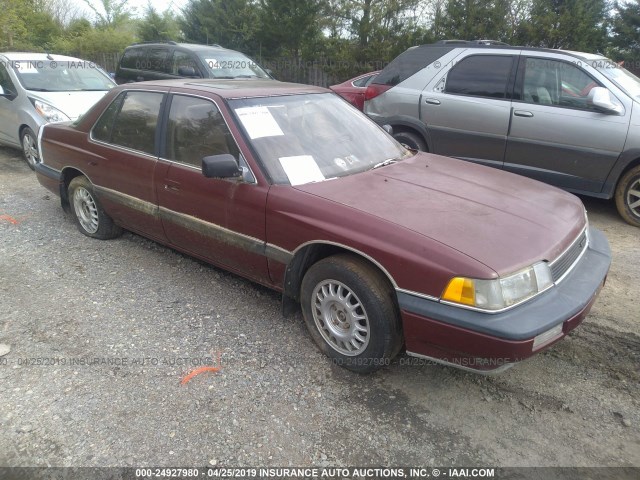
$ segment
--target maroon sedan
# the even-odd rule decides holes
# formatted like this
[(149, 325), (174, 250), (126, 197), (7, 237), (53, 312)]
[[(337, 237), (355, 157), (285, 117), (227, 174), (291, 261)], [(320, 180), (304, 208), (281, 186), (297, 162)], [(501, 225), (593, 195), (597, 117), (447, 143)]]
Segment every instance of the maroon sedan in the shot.
[(61, 197), (63, 209), (72, 212), (80, 232), (102, 240), (116, 237), (125, 228), (280, 291), (287, 311), (299, 303), (313, 341), (337, 363), (355, 371), (366, 372), (387, 364), (404, 347), (408, 354), (472, 370), (500, 370), (557, 342), (585, 318), (603, 284), (610, 266), (610, 249), (604, 234), (589, 226), (584, 207), (577, 197), (530, 179), (452, 159), (407, 150), (365, 116), (322, 88), (263, 80), (178, 80), (123, 85), (114, 89), (76, 123), (47, 124), (40, 132), (41, 162), (36, 168), (39, 182)]
[(379, 71), (374, 71), (351, 79), (337, 85), (330, 86), (329, 88), (342, 97), (361, 111), (363, 111), (364, 106), (365, 94), (367, 87), (379, 73)]

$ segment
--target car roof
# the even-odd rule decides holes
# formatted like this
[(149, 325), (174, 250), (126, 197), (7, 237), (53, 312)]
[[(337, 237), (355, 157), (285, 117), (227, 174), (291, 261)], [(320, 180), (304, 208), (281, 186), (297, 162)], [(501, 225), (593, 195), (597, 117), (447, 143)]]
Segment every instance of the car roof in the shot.
[(210, 92), (226, 99), (248, 98), (293, 95), (313, 93), (330, 93), (331, 91), (327, 89), (310, 85), (282, 82), (270, 79), (176, 79), (170, 80), (148, 81), (122, 85), (120, 89), (149, 89), (155, 86), (192, 90), (196, 92)]
[(152, 47), (154, 48), (159, 47), (176, 48), (176, 47), (191, 51), (195, 53), (200, 52), (223, 51), (234, 51), (216, 44), (212, 45), (208, 45), (189, 43), (167, 42), (143, 42), (141, 43), (137, 43), (129, 46), (125, 49)]
[(80, 62), (85, 61), (78, 58), (55, 54), (40, 53), (26, 52), (0, 52), (0, 56), (1, 55), (12, 61), (44, 61), (48, 60), (63, 61), (72, 62), (70, 61)]
[(408, 51), (412, 49), (441, 48), (445, 47), (450, 50), (459, 49), (478, 49), (501, 50), (514, 50), (530, 52), (555, 53), (563, 53), (586, 61), (607, 58), (600, 54), (594, 54), (583, 52), (569, 50), (522, 46), (500, 45), (489, 45), (477, 43), (461, 43), (464, 41), (460, 41), (457, 43), (452, 41), (448, 43), (440, 43), (426, 44), (409, 47)]

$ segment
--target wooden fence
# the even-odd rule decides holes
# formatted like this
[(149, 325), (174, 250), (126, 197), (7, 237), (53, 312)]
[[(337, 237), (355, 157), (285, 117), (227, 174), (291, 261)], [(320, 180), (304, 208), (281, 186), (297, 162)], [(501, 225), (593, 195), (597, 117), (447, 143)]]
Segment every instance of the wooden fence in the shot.
[[(282, 81), (307, 84), (325, 87), (342, 82), (359, 74), (383, 68), (384, 63), (378, 62), (357, 63), (338, 61), (323, 58), (315, 60), (284, 58), (257, 60), (263, 67), (272, 71), (275, 78)], [(72, 55), (95, 63), (108, 72), (115, 72), (121, 53), (104, 53), (88, 54), (74, 54)]]

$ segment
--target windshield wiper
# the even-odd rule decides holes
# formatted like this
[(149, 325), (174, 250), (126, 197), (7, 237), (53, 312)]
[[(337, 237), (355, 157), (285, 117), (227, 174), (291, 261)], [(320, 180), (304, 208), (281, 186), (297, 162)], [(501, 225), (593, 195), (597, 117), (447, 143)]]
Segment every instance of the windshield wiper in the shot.
[(45, 92), (50, 92), (51, 90), (43, 88), (28, 88), (26, 89), (32, 91)]
[(372, 170), (381, 167), (396, 163), (397, 163), (397, 160), (395, 159), (390, 159), (392, 158), (385, 160), (376, 164), (372, 167)]

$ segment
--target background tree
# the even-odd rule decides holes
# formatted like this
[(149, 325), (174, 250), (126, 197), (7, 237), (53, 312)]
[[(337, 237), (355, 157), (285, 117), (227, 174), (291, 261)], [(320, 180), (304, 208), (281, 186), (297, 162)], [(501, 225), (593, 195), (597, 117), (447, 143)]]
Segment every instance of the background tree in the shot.
[(179, 40), (181, 32), (178, 23), (170, 11), (167, 10), (161, 14), (156, 11), (149, 2), (145, 10), (145, 15), (137, 24), (137, 32), (138, 38), (142, 41), (152, 41)]
[(121, 27), (131, 19), (135, 9), (132, 9), (127, 6), (128, 0), (99, 0), (99, 5), (97, 8), (91, 0), (84, 0), (85, 4), (92, 10), (96, 17), (95, 24), (97, 27), (105, 29), (113, 29)]
[(518, 37), (521, 44), (540, 47), (555, 48), (604, 53), (607, 43), (607, 26), (610, 7), (608, 0), (533, 0), (528, 21), (523, 23), (520, 27)]
[(261, 44), (263, 52), (267, 51), (269, 56), (288, 54), (296, 58), (300, 57), (304, 44), (312, 42), (319, 37), (321, 33), (319, 21), (319, 17), (323, 4), (317, 0), (260, 0), (260, 7), (259, 12), (260, 26), (257, 37)]
[(257, 5), (251, 0), (190, 0), (182, 11), (182, 16), (179, 20), (179, 25), (186, 40), (192, 42), (206, 44), (216, 43), (228, 48), (239, 50), (246, 53), (255, 54), (259, 51), (259, 43), (256, 39), (259, 18)]
[(508, 23), (510, 16), (510, 0), (493, 0), (489, 1), (475, 0), (449, 0), (446, 5), (446, 14), (440, 19), (439, 34), (449, 39), (459, 39), (463, 40), (486, 39), (505, 41), (510, 41), (510, 29)]
[(611, 46), (609, 54), (613, 57), (625, 61), (625, 67), (632, 70), (636, 73), (640, 73), (640, 1), (636, 0), (631, 2), (615, 3), (615, 10), (616, 14), (612, 22), (612, 29)]

